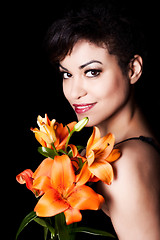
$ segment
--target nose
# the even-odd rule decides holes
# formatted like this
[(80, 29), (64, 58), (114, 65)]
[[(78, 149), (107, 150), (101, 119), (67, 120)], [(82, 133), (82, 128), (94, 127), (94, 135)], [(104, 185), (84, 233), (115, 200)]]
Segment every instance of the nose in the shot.
[(83, 79), (78, 77), (75, 77), (72, 82), (70, 94), (71, 98), (77, 100), (75, 99), (79, 99), (87, 95), (87, 91), (85, 87), (85, 84)]

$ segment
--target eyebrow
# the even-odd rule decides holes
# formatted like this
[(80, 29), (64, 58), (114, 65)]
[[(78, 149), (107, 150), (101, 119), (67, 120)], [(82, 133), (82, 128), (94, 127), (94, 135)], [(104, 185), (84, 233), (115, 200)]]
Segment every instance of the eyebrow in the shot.
[[(89, 65), (93, 63), (98, 63), (102, 65), (102, 62), (101, 62), (97, 60), (92, 60), (80, 66), (79, 69), (82, 69)], [(68, 71), (70, 71), (68, 69), (64, 67), (60, 64), (59, 63), (59, 68), (60, 66), (63, 70)]]
[(87, 66), (93, 63), (98, 63), (102, 65), (102, 62), (101, 62), (97, 60), (92, 60), (80, 66), (79, 69), (82, 69)]
[(64, 70), (68, 72), (69, 70), (64, 67), (60, 64), (59, 63), (59, 67), (60, 67)]

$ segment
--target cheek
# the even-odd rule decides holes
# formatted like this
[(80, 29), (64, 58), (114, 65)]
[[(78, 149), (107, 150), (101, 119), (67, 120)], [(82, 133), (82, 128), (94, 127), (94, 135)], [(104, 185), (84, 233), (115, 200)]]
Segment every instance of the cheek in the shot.
[(69, 102), (69, 95), (70, 97), (69, 91), (70, 93), (70, 87), (68, 83), (63, 81), (63, 92), (65, 97)]
[(94, 92), (96, 97), (103, 102), (104, 101), (106, 100), (110, 102), (114, 102), (119, 100), (127, 95), (129, 90), (129, 84), (127, 80), (128, 79), (126, 79), (120, 75), (121, 76), (106, 77), (101, 83), (94, 86), (94, 83), (92, 86), (92, 92)]
[(120, 78), (110, 78), (110, 80), (106, 81), (104, 81), (102, 85), (99, 85), (92, 87), (92, 94), (94, 91), (94, 96), (98, 103), (93, 113), (89, 116), (90, 120), (88, 126), (98, 125), (101, 121), (102, 122), (112, 116), (124, 105), (128, 98), (130, 90), (129, 84), (127, 80), (128, 79)]

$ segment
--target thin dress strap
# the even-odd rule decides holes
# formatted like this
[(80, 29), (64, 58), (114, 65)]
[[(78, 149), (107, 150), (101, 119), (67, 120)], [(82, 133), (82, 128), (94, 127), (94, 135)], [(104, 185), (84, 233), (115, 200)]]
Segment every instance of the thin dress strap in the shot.
[(134, 140), (139, 140), (147, 143), (153, 146), (158, 152), (159, 154), (160, 152), (160, 146), (158, 146), (158, 143), (157, 145), (153, 138), (142, 136), (138, 136), (140, 137), (135, 137), (129, 138), (115, 144), (114, 146), (116, 146), (121, 143), (123, 143), (127, 141)]

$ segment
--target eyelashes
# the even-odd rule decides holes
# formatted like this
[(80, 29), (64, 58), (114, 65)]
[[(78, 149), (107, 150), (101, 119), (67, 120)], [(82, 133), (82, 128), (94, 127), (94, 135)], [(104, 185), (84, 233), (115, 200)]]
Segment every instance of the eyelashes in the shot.
[(101, 69), (89, 69), (91, 70), (86, 70), (85, 73), (86, 76), (91, 78), (99, 76), (102, 71)]
[(72, 77), (72, 74), (71, 74), (67, 72), (61, 72), (61, 75), (63, 79), (68, 79)]
[[(99, 76), (102, 71), (102, 69), (89, 69), (84, 72), (84, 73), (86, 77), (90, 78), (94, 78)], [(63, 79), (68, 79), (72, 77), (72, 74), (68, 72), (64, 71), (60, 71), (61, 75)]]

